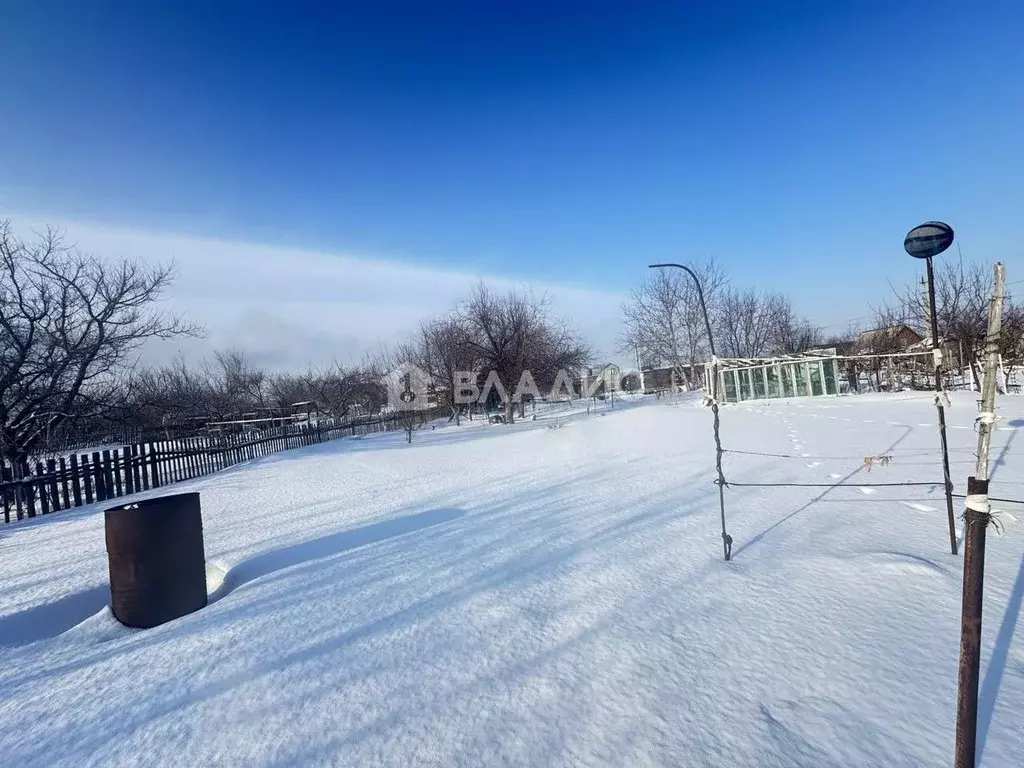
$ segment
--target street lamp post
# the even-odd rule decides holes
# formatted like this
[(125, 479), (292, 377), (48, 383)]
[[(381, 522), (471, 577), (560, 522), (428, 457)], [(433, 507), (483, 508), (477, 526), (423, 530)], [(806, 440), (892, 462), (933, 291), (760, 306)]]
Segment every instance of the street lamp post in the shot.
[(954, 237), (953, 229), (943, 222), (931, 221), (917, 226), (907, 234), (904, 244), (905, 249), (912, 257), (926, 260), (931, 340), (932, 344), (936, 398), (943, 465), (947, 512), (951, 552), (956, 555), (958, 550), (956, 534), (952, 494), (953, 489), (950, 474), (945, 416), (942, 398), (942, 378), (943, 374), (942, 355), (938, 343), (938, 328), (935, 297), (935, 285), (932, 258), (946, 250), (952, 244)]
[(721, 533), (725, 560), (729, 561), (731, 557), (732, 537), (727, 534), (724, 504), (724, 492), (725, 480), (722, 468), (722, 450), (719, 432), (720, 425), (719, 410), (717, 401), (718, 379), (718, 369), (712, 331), (701, 283), (697, 275), (687, 266), (675, 263), (649, 264), (649, 268), (655, 268), (672, 267), (684, 270), (694, 281), (700, 302), (711, 354), (712, 373), (710, 379), (711, 392), (710, 396), (714, 422), (714, 435), (716, 447), (716, 468), (717, 468), (721, 518)]

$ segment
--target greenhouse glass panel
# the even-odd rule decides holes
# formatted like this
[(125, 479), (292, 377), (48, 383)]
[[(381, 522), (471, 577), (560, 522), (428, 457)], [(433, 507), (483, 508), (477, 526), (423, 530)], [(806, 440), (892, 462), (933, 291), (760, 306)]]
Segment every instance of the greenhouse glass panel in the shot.
[(803, 363), (797, 363), (790, 366), (794, 375), (795, 385), (795, 396), (805, 396), (807, 393), (807, 384), (805, 374), (805, 369)]
[(809, 376), (811, 384), (811, 394), (815, 396), (822, 395), (824, 391), (823, 386), (821, 363), (813, 362), (815, 363), (808, 363)]
[(826, 361), (822, 363), (824, 372), (825, 390), (827, 394), (834, 395), (838, 393), (835, 361)]
[(738, 372), (740, 383), (740, 400), (747, 400), (751, 398), (751, 392), (749, 372), (748, 370), (742, 370)]
[(751, 370), (751, 375), (753, 382), (754, 399), (764, 399), (766, 395), (765, 378), (765, 368), (758, 368)]
[(794, 389), (792, 367), (788, 365), (781, 365), (780, 370), (783, 388), (783, 395), (786, 397), (794, 397)]
[(737, 389), (734, 371), (722, 371), (723, 387), (726, 402), (737, 402)]
[(767, 394), (769, 398), (776, 398), (780, 397), (780, 393), (779, 370), (777, 366), (773, 366), (766, 369), (767, 381)]

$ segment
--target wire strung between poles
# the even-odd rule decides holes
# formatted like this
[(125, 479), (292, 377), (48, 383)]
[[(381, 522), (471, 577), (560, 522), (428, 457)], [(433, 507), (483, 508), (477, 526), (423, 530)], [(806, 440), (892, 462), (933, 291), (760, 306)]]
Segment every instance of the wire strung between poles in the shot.
[[(725, 487), (800, 487), (823, 488), (841, 488), (846, 487), (853, 488), (876, 487), (905, 487), (944, 486), (943, 481), (921, 482), (871, 483), (848, 484), (844, 483), (745, 483), (726, 481)], [(714, 481), (715, 485), (719, 483), (718, 479)]]
[[(935, 487), (944, 485), (942, 481), (924, 482), (867, 483), (850, 484), (846, 483), (748, 483), (725, 481), (724, 487), (810, 487), (833, 488), (894, 487)], [(1024, 504), (1024, 500), (990, 497), (990, 501), (1015, 504)], [(966, 499), (966, 495), (953, 493), (953, 498)], [(716, 485), (720, 484), (717, 479), (712, 481)], [(907, 501), (907, 499), (900, 499), (896, 501)]]
[[(802, 459), (849, 460), (863, 461), (864, 455), (856, 456), (834, 456), (786, 454), (751, 451), (732, 449), (723, 449), (723, 453), (729, 453), (780, 458)], [(886, 454), (888, 455), (906, 457), (935, 456), (934, 452), (911, 452), (905, 453), (896, 451)]]
[[(1024, 504), (1024, 500), (1019, 500), (1000, 498), (993, 497), (989, 496), (988, 499), (991, 502), (996, 502), (1016, 504)], [(954, 498), (967, 499), (966, 495), (958, 494), (953, 493)]]

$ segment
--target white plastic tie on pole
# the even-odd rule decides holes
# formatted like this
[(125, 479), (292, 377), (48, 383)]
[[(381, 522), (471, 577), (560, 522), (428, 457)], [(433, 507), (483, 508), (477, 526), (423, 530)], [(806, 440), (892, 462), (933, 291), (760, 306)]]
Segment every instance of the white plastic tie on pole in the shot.
[(943, 407), (950, 408), (951, 404), (948, 395), (944, 390), (935, 394), (934, 402), (937, 407), (941, 408)]
[(936, 348), (932, 350), (933, 360), (935, 367), (938, 367), (942, 365), (943, 358), (943, 354), (941, 348)]
[(969, 510), (986, 514), (990, 513), (990, 507), (987, 494), (968, 494), (966, 497), (966, 508)]

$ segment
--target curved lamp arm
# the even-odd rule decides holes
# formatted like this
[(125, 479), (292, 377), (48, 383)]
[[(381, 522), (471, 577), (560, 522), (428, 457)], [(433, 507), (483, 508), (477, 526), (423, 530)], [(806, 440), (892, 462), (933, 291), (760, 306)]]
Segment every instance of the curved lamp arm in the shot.
[(649, 265), (649, 268), (655, 268), (672, 267), (681, 269), (687, 272), (693, 280), (696, 286), (700, 302), (708, 338), (710, 351), (713, 359), (716, 355), (714, 345), (712, 332), (704, 295), (700, 279), (692, 269), (684, 265), (675, 263), (661, 263)]
[(726, 524), (724, 502), (724, 487), (726, 483), (722, 467), (722, 450), (719, 432), (719, 411), (716, 392), (717, 386), (717, 365), (711, 327), (701, 283), (694, 271), (685, 265), (674, 263), (649, 264), (649, 268), (675, 267), (686, 271), (692, 278), (696, 286), (705, 323), (712, 359), (712, 388), (711, 405), (714, 422), (713, 428), (716, 447), (716, 465), (717, 471), (720, 503), (722, 536), (725, 561), (731, 560), (732, 537), (726, 532)]

